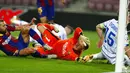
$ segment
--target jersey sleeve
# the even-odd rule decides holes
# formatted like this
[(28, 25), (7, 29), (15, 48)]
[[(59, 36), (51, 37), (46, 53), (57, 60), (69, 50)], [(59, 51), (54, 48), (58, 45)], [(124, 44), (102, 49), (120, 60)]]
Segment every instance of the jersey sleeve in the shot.
[(75, 30), (74, 35), (74, 39), (78, 39), (82, 32), (83, 32), (81, 28), (79, 27), (78, 26)]
[(109, 24), (117, 22), (116, 23), (118, 22), (114, 19), (112, 19), (104, 22), (103, 21), (103, 25), (106, 27), (104, 28), (108, 27)]
[(10, 31), (15, 31), (16, 27), (12, 25), (6, 25), (7, 30)]

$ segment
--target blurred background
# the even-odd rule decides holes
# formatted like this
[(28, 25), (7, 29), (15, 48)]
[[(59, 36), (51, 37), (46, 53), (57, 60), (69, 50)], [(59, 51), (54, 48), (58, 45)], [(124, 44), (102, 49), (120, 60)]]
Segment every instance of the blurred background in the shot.
[[(95, 26), (100, 23), (113, 18), (117, 19), (118, 18), (117, 14), (119, 7), (119, 0), (66, 0), (66, 2), (64, 6), (60, 1), (61, 0), (55, 0), (55, 19), (54, 19), (56, 23), (57, 23), (64, 26), (68, 24), (74, 27), (78, 27), (78, 26), (85, 30), (88, 30), (95, 31)], [(19, 17), (23, 20), (30, 22), (30, 20), (34, 17), (38, 18), (38, 16), (36, 4), (36, 0), (0, 0), (0, 6), (1, 10), (3, 8), (10, 8), (14, 10), (19, 9), (20, 9), (24, 11)], [(39, 18), (38, 21), (36, 22), (39, 22)]]

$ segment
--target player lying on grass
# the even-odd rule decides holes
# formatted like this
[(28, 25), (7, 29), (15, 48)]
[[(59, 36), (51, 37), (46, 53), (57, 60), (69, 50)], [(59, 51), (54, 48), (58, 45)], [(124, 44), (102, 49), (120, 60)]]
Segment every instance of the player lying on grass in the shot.
[[(0, 50), (1, 50), (6, 54), (10, 56), (16, 55), (15, 56), (21, 55), (19, 56), (28, 55), (36, 52), (35, 49), (29, 48), (28, 49), (29, 39), (29, 35), (33, 37), (31, 38), (33, 38), (39, 42), (37, 43), (40, 43), (44, 48), (45, 49), (50, 49), (50, 47), (45, 44), (44, 43), (40, 37), (38, 36), (34, 30), (30, 28), (31, 27), (27, 25), (25, 26), (18, 26), (6, 25), (3, 20), (0, 20), (0, 35), (1, 33), (0, 38)], [(20, 33), (18, 39), (16, 39), (12, 36), (10, 32), (12, 31), (20, 31)]]
[[(48, 31), (50, 32), (47, 32), (47, 36), (49, 39), (46, 38), (46, 40), (44, 40), (44, 42), (48, 43), (48, 44), (54, 44), (56, 42), (56, 40), (60, 40), (60, 38), (57, 37), (58, 37), (51, 33), (52, 30), (54, 30), (54, 27), (52, 25), (49, 25), (49, 24), (43, 24), (43, 26), (38, 26), (39, 28), (45, 28), (41, 30), (44, 31), (44, 29), (46, 29), (46, 27), (49, 29)], [(73, 60), (74, 58), (77, 58), (77, 59), (81, 60), (81, 59), (77, 58), (77, 55), (79, 57), (80, 54), (84, 48), (83, 45), (81, 43), (82, 47), (79, 48), (80, 50), (78, 51), (75, 50), (73, 51), (72, 47), (70, 47), (70, 48), (68, 47), (72, 53), (70, 55), (68, 55), (70, 58), (69, 60), (72, 60), (72, 58), (71, 57), (73, 57)], [(45, 54), (43, 53), (45, 51), (43, 50), (44, 49), (39, 47), (40, 49), (36, 50), (39, 51), (39, 53), (37, 52), (38, 53), (32, 54), (34, 57), (47, 57), (48, 55), (55, 54), (55, 53), (48, 53), (48, 54)], [(87, 37), (84, 36), (81, 36), (81, 39), (86, 39), (86, 42), (87, 40), (90, 41), (87, 39)], [(75, 38), (74, 41), (72, 41), (75, 44), (75, 42), (77, 42), (77, 40), (78, 38), (76, 38), (76, 41), (75, 41)], [(80, 30), (81, 32), (78, 33), (82, 33), (82, 30), (80, 28), (78, 30)], [(42, 36), (45, 36), (46, 35), (46, 32), (44, 33), (44, 35), (42, 34)], [(51, 40), (50, 42), (47, 42), (47, 40)], [(62, 50), (56, 49), (62, 52)], [(64, 43), (67, 42), (67, 41), (64, 41)], [(86, 49), (88, 46), (86, 45)], [(74, 45), (72, 44), (69, 46)], [(34, 28), (37, 29), (37, 27)], [(19, 23), (17, 23), (18, 25)], [(52, 34), (51, 36), (50, 34)], [(75, 49), (77, 49), (76, 47)], [(51, 52), (50, 50), (49, 52)], [(65, 57), (64, 56), (62, 58)], [(76, 36), (79, 37), (79, 36)], [(15, 22), (16, 23), (16, 21)], [(46, 26), (44, 27), (44, 26)], [(55, 37), (53, 38), (53, 37)], [(73, 54), (75, 54), (73, 55)], [(36, 26), (36, 25), (35, 25)], [(50, 30), (51, 30), (51, 31)], [(38, 32), (39, 33), (39, 32)], [(76, 32), (77, 33), (77, 32)], [(77, 35), (77, 34), (76, 34)], [(68, 41), (69, 41), (69, 40)], [(82, 40), (83, 41), (83, 40)], [(52, 46), (52, 45), (51, 45)], [(77, 45), (78, 46), (78, 45)], [(61, 48), (60, 48), (61, 49)], [(52, 50), (53, 51), (53, 50)], [(66, 50), (65, 50), (66, 51)], [(47, 52), (47, 51), (46, 51)], [(75, 52), (76, 52), (76, 53)], [(58, 54), (58, 53), (57, 53)], [(72, 56), (71, 55), (72, 55)], [(76, 55), (76, 56), (75, 55)], [(55, 57), (55, 56), (54, 56)], [(67, 57), (67, 56), (66, 56)], [(73, 57), (74, 56), (74, 57)]]
[(74, 34), (75, 35), (71, 38), (64, 40), (62, 40), (56, 36), (51, 32), (51, 28), (49, 24), (45, 23), (47, 24), (43, 23), (45, 24), (42, 23), (39, 23), (38, 25), (38, 29), (42, 35), (42, 40), (48, 45), (52, 47), (52, 50), (43, 50), (43, 47), (38, 46), (34, 48), (37, 48), (37, 51), (42, 55), (46, 55), (53, 54), (57, 55), (58, 60), (59, 59), (69, 60), (76, 61), (74, 60), (80, 61), (84, 61), (84, 59), (85, 58), (81, 57), (80, 56), (83, 51), (88, 49), (90, 45), (90, 42), (88, 38), (83, 35), (83, 32), (81, 28), (79, 27), (76, 28)]
[[(101, 52), (100, 52), (96, 54), (91, 55), (89, 56), (91, 60), (92, 59), (106, 59), (110, 62), (108, 63), (115, 64), (116, 62), (116, 56), (117, 42), (117, 37), (118, 25), (118, 21), (114, 19), (110, 19), (112, 20), (109, 20), (100, 24), (97, 25), (96, 28), (98, 35), (100, 39), (99, 43), (98, 44), (99, 49), (100, 47), (102, 48)], [(125, 43), (121, 43), (124, 44), (125, 48), (123, 49), (125, 49), (124, 60), (124, 64), (129, 65), (130, 65), (130, 51), (128, 36), (127, 31), (127, 27), (125, 33), (125, 39), (124, 37)], [(129, 24), (130, 19), (128, 15), (127, 20), (127, 24)], [(103, 29), (107, 29), (105, 31), (104, 37), (103, 34)]]
[[(57, 36), (62, 39), (67, 39), (67, 35), (68, 35), (73, 32), (73, 28), (72, 27), (67, 25), (65, 28), (63, 26), (56, 24), (51, 25), (53, 24), (49, 25), (46, 25), (46, 27), (48, 27), (51, 31), (51, 32)], [(16, 17), (17, 16), (13, 17), (11, 21), (13, 21), (11, 22), (17, 25), (25, 25), (29, 23), (24, 21), (23, 21), (16, 18)], [(34, 54), (31, 54), (35, 57), (50, 57), (48, 58), (52, 57), (50, 58), (55, 58), (55, 55), (40, 55), (38, 52)], [(37, 32), (37, 33), (41, 38), (41, 34), (37, 28), (37, 25), (32, 25), (33, 30), (36, 32)], [(33, 46), (38, 45), (39, 45), (36, 40), (35, 40), (32, 38), (30, 38), (30, 42), (33, 42), (34, 43)], [(58, 31), (58, 32), (57, 33), (57, 31)]]

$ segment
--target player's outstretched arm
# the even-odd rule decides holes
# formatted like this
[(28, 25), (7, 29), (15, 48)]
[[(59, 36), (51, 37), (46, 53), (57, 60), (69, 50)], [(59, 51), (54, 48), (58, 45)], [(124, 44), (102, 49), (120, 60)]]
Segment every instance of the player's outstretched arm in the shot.
[(103, 32), (104, 25), (103, 24), (99, 24), (96, 26), (96, 30), (98, 35), (100, 39), (97, 45), (97, 46), (99, 49), (102, 45), (104, 39)]

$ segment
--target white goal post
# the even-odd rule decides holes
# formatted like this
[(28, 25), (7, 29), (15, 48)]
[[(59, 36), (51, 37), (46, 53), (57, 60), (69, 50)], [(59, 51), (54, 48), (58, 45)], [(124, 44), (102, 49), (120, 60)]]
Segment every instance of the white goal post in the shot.
[(124, 53), (124, 46), (125, 48), (124, 44), (125, 40), (124, 42), (125, 34), (126, 22), (127, 10), (128, 4), (128, 0), (118, 0), (120, 1), (119, 4), (119, 15), (118, 19), (119, 23), (118, 28), (117, 44), (117, 50), (116, 59), (115, 72), (123, 72), (122, 67), (123, 67)]

